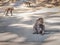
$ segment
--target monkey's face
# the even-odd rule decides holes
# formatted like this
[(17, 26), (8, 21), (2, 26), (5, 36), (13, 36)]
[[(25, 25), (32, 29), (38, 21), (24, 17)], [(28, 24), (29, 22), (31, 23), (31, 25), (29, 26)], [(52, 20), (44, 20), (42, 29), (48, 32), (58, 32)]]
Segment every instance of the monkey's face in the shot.
[(40, 24), (40, 21), (37, 21), (38, 24)]

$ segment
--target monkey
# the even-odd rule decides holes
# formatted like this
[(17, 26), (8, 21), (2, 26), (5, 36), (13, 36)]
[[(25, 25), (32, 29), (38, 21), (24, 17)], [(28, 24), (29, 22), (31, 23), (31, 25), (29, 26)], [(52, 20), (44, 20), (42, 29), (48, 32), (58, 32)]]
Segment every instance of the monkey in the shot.
[(9, 7), (5, 9), (6, 15), (7, 17), (8, 15), (8, 14), (10, 11), (11, 17), (14, 9), (13, 7)]
[(24, 4), (28, 7), (32, 6), (31, 5), (31, 2), (24, 2)]
[(38, 20), (37, 18), (35, 25), (34, 23), (33, 30), (36, 31), (32, 34), (44, 34), (45, 26), (43, 23), (44, 23), (43, 20), (43, 18), (39, 18)]

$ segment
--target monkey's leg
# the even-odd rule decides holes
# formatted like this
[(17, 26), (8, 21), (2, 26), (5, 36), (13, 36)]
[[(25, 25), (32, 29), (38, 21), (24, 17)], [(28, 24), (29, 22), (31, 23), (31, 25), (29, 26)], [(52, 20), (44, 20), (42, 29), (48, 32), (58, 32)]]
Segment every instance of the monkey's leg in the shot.
[(12, 12), (13, 13), (11, 9), (10, 13), (11, 13), (11, 17), (13, 15)]
[(31, 3), (28, 4), (30, 8), (31, 4)]
[(38, 34), (38, 30), (36, 29), (35, 28), (33, 34)]
[(45, 26), (43, 24), (41, 29), (42, 33), (41, 34), (43, 35), (45, 31)]
[(10, 11), (7, 11), (6, 14), (6, 16), (8, 16), (8, 12)]

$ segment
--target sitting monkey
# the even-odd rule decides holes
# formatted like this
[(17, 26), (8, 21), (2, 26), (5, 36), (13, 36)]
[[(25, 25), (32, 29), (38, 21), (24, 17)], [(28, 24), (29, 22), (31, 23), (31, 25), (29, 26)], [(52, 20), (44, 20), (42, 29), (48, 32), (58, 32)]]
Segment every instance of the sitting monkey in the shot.
[(43, 18), (41, 18), (37, 19), (37, 20), (33, 27), (34, 33), (32, 34), (44, 34), (45, 27), (43, 23), (44, 23), (43, 20)]

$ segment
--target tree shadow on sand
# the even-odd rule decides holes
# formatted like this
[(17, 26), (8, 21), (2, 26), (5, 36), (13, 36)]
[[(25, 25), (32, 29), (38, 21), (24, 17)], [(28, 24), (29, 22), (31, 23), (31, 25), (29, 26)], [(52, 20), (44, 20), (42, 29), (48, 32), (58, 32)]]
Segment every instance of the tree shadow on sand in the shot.
[[(11, 35), (9, 36), (9, 37), (8, 36), (9, 34), (6, 35), (7, 37), (6, 38), (8, 37), (8, 39), (5, 40), (5, 39), (4, 40), (1, 40), (1, 43), (2, 41), (6, 41), (6, 42), (23, 42), (24, 43), (24, 42), (41, 42), (41, 43), (46, 43), (47, 41), (46, 39), (49, 38), (52, 35), (57, 33), (60, 32), (60, 30), (57, 29), (54, 29), (53, 30), (52, 29), (50, 30), (49, 29), (45, 31), (46, 33), (45, 35), (40, 35), (40, 34), (32, 34), (33, 33), (33, 28), (32, 28), (33, 24), (36, 18), (38, 18), (39, 16), (34, 16), (32, 15), (32, 16), (30, 16), (31, 19), (26, 21), (23, 21), (23, 18), (17, 18), (17, 17), (9, 17), (9, 18), (4, 18), (3, 21), (4, 22), (4, 26), (0, 26), (0, 33), (7, 33), (7, 32), (10, 32)], [(53, 41), (56, 41), (56, 39), (53, 40), (48, 40), (48, 42), (53, 42)], [(6, 37), (3, 34), (4, 38)], [(14, 37), (14, 35), (18, 35)], [(55, 13), (53, 13), (54, 15)], [(52, 32), (54, 32), (53, 34)], [(38, 43), (39, 45), (40, 43)], [(15, 34), (13, 35), (13, 34)], [(10, 36), (12, 36), (10, 37)], [(21, 40), (22, 39), (22, 41)], [(19, 40), (17, 41), (17, 40)], [(55, 25), (55, 24), (54, 25)], [(2, 38), (1, 38), (2, 39)], [(36, 44), (37, 44), (37, 43)], [(42, 44), (41, 45), (42, 45)]]

